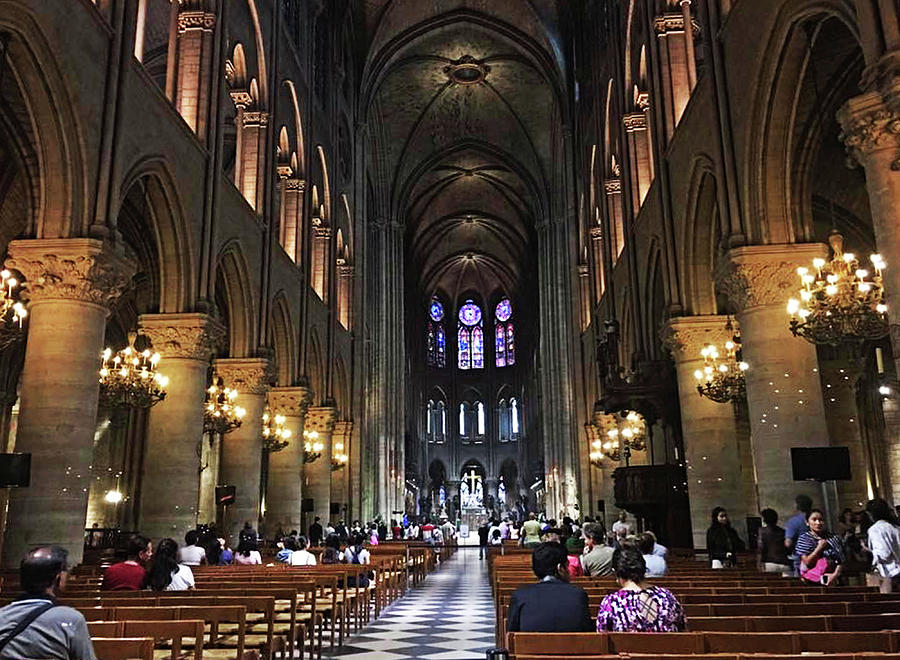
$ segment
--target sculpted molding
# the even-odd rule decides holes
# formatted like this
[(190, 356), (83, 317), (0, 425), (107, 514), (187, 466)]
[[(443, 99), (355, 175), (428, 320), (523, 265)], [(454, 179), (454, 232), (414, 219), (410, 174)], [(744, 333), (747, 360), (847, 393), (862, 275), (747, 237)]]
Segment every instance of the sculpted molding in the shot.
[(213, 352), (225, 339), (225, 328), (217, 321), (206, 314), (162, 314), (160, 315), (144, 315), (139, 318), (139, 325), (141, 332), (150, 338), (154, 349), (165, 358), (182, 358), (208, 362)]
[(727, 340), (731, 340), (737, 329), (737, 322), (732, 320), (733, 329), (729, 331), (725, 327), (728, 320), (726, 316), (713, 315), (709, 316), (677, 317), (671, 320), (663, 329), (661, 333), (661, 338), (665, 347), (670, 351), (677, 362), (701, 360), (700, 350), (710, 344), (714, 344), (721, 348)]
[(330, 406), (317, 406), (308, 408), (305, 424), (307, 429), (316, 431), (320, 434), (330, 435), (334, 431), (337, 414), (337, 409)]
[(223, 378), (228, 385), (235, 388), (241, 393), (261, 395), (265, 394), (276, 380), (276, 376), (273, 363), (268, 358), (223, 358), (214, 361), (214, 366), (217, 374)]
[(270, 389), (268, 395), (269, 404), (274, 413), (302, 417), (306, 415), (309, 405), (312, 400), (312, 389), (305, 387), (300, 386), (296, 387), (283, 387)]

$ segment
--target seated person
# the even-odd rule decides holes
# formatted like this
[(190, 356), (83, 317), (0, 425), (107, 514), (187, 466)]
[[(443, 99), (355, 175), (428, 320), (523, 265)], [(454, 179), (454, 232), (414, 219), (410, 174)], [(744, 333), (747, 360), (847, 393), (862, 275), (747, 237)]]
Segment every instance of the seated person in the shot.
[(649, 530), (645, 533), (650, 535), (653, 539), (653, 550), (651, 554), (661, 557), (665, 558), (668, 552), (668, 548), (658, 543), (655, 534)]
[(147, 574), (144, 567), (152, 556), (152, 541), (143, 535), (135, 534), (129, 538), (126, 560), (112, 565), (105, 571), (101, 585), (101, 590), (126, 591), (137, 591), (144, 588)]
[[(297, 540), (298, 549), (292, 553), (289, 562), (291, 566), (313, 566), (317, 563), (314, 555), (307, 550), (308, 544), (307, 538), (303, 536), (299, 536)], [(341, 562), (335, 555), (336, 559), (335, 563)]]
[(195, 585), (193, 574), (189, 567), (177, 562), (178, 550), (177, 542), (169, 538), (160, 541), (152, 564), (148, 572), (147, 581), (147, 586), (155, 591), (176, 591), (193, 589)]
[(791, 577), (793, 573), (792, 563), (787, 554), (787, 548), (785, 542), (785, 530), (778, 525), (778, 515), (775, 510), (768, 508), (761, 511), (761, 516), (765, 524), (759, 531), (758, 547), (759, 551), (759, 565), (763, 572), (774, 573), (781, 573), (786, 577)]
[(261, 565), (262, 561), (257, 542), (253, 537), (245, 536), (240, 539), (237, 550), (234, 554), (233, 562), (237, 565)]
[(801, 534), (796, 543), (795, 552), (800, 558), (800, 577), (806, 580), (820, 583), (827, 586), (831, 584), (840, 577), (845, 559), (843, 544), (839, 536), (830, 533), (827, 529), (824, 514), (820, 509), (812, 509), (807, 516), (807, 523), (810, 530)]
[(185, 546), (180, 549), (178, 557), (179, 563), (188, 566), (199, 566), (207, 563), (206, 552), (204, 548), (198, 545), (199, 533), (197, 530), (189, 530), (185, 536)]
[(292, 536), (286, 536), (281, 543), (281, 548), (276, 555), (276, 562), (289, 564), (292, 553), (298, 549), (296, 541)]
[(601, 604), (597, 619), (597, 632), (681, 632), (685, 630), (685, 619), (683, 609), (680, 603), (670, 591), (664, 588), (648, 584), (645, 580), (646, 564), (640, 549), (631, 545), (627, 544), (616, 550), (612, 560), (617, 582), (621, 589), (605, 597)]
[(586, 525), (583, 533), (586, 543), (586, 551), (581, 558), (581, 562), (584, 569), (584, 574), (593, 577), (610, 575), (612, 571), (612, 558), (614, 550), (605, 544), (604, 533), (602, 526), (596, 524)]
[(584, 576), (583, 568), (581, 562), (581, 556), (584, 550), (584, 543), (581, 538), (575, 537), (571, 537), (566, 540), (565, 544), (568, 560), (568, 573), (570, 578), (579, 577)]
[(585, 632), (591, 630), (587, 593), (579, 587), (569, 584), (568, 563), (566, 551), (560, 544), (551, 542), (538, 545), (532, 555), (532, 569), (540, 581), (536, 584), (520, 587), (513, 593), (508, 609), (507, 628), (508, 632)]
[[(37, 658), (51, 660), (92, 660), (96, 658), (84, 616), (75, 609), (55, 604), (56, 592), (65, 588), (68, 569), (67, 562), (68, 552), (62, 547), (39, 547), (29, 552), (20, 564), (20, 581), (24, 593), (16, 600), (0, 610), (0, 640), (6, 641), (0, 652), (2, 660)], [(10, 637), (18, 629), (17, 635)]]
[(220, 548), (218, 563), (221, 566), (229, 565), (233, 564), (234, 554), (233, 550), (226, 544), (225, 538), (219, 538), (218, 541)]
[(664, 557), (654, 554), (655, 539), (653, 535), (645, 532), (638, 537), (638, 547), (642, 554), (646, 565), (646, 577), (661, 577), (665, 575), (667, 571), (667, 564)]

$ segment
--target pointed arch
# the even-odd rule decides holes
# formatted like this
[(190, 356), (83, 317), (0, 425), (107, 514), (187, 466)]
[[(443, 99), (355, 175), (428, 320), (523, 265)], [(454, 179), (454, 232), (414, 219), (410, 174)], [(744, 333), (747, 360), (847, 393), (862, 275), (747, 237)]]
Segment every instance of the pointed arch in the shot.
[(713, 273), (716, 246), (721, 235), (720, 216), (717, 198), (717, 183), (712, 160), (705, 155), (700, 155), (695, 160), (691, 176), (680, 245), (682, 256), (678, 260), (682, 272), (680, 279), (684, 288), (682, 296), (687, 311), (694, 315), (716, 313), (716, 300)]
[(271, 311), (271, 344), (274, 350), (278, 386), (285, 387), (293, 385), (296, 380), (296, 343), (294, 339), (297, 332), (291, 317), (289, 304), (286, 293), (282, 290), (274, 296)]
[(268, 106), (268, 85), (267, 62), (265, 52), (265, 47), (260, 22), (259, 14), (255, 0), (247, 0), (248, 7), (253, 27), (258, 61), (257, 63), (259, 78), (259, 98), (257, 99), (261, 110), (265, 110)]
[(317, 145), (317, 150), (322, 178), (322, 199), (321, 203), (324, 208), (324, 213), (322, 217), (322, 222), (330, 222), (331, 216), (331, 195), (329, 174), (326, 156), (324, 149), (321, 145)]
[(348, 373), (343, 358), (339, 355), (335, 361), (334, 372), (334, 380), (333, 395), (339, 414), (342, 419), (350, 419), (352, 416), (351, 404), (352, 400), (349, 385)]
[(297, 168), (295, 174), (299, 179), (305, 179), (306, 175), (306, 154), (304, 144), (304, 134), (297, 90), (295, 84), (290, 80), (286, 80), (284, 84), (288, 91), (291, 102), (292, 116), (294, 122), (295, 136), (295, 145), (294, 149), (297, 155)]
[(225, 318), (229, 331), (229, 357), (244, 357), (249, 355), (251, 347), (256, 345), (252, 320), (256, 315), (255, 307), (250, 289), (249, 269), (239, 241), (235, 239), (225, 244), (219, 253), (217, 260), (217, 272), (216, 287), (224, 286), (221, 296), (227, 303), (227, 318)]
[(313, 392), (313, 402), (321, 402), (325, 400), (324, 381), (324, 367), (323, 354), (317, 330), (313, 327), (309, 334), (309, 339), (307, 355), (306, 373), (308, 378), (309, 385)]

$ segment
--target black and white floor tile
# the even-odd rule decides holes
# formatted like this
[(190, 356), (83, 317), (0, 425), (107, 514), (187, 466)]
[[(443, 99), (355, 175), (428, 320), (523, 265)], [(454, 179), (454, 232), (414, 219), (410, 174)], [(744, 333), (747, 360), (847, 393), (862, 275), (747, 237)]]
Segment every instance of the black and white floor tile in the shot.
[(494, 609), (491, 597), (486, 561), (480, 561), (476, 548), (462, 548), (436, 571), (428, 575), (422, 585), (409, 591), (356, 636), (349, 639), (329, 656), (335, 660), (405, 660), (413, 658), (427, 660), (473, 660), (485, 658), (485, 651), (494, 647)]

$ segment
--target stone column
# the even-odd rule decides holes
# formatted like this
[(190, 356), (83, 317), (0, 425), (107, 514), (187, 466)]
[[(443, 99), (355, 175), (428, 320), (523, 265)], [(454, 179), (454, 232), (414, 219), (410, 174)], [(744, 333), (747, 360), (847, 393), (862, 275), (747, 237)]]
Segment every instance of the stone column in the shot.
[(177, 59), (178, 65), (175, 104), (179, 112), (190, 127), (195, 131), (202, 142), (206, 142), (206, 125), (210, 99), (210, 89), (213, 46), (213, 36), (216, 19), (215, 13), (198, 10), (182, 10), (178, 17), (178, 50)]
[[(899, 84), (894, 81), (889, 99), (892, 109), (878, 92), (871, 92), (849, 99), (836, 115), (842, 128), (841, 137), (852, 159), (864, 167), (870, 206), (877, 248), (889, 267), (883, 272), (885, 296), (890, 324), (890, 334), (895, 362), (895, 373), (900, 374), (900, 230), (896, 218), (896, 209), (900, 199), (900, 110), (900, 94), (894, 90)], [(885, 434), (889, 459), (890, 492), (883, 495), (900, 504), (900, 402), (895, 397), (884, 400)], [(899, 390), (894, 382), (894, 392)]]
[(81, 561), (99, 390), (98, 373), (109, 304), (129, 285), (135, 266), (109, 246), (92, 239), (45, 239), (11, 241), (7, 267), (22, 273), (29, 299), (28, 339), (20, 385), (20, 405), (15, 450), (32, 454), (30, 487), (10, 491), (2, 567), (16, 568), (24, 555), (33, 545), (58, 544), (68, 549), (72, 565)]
[(206, 314), (141, 315), (139, 322), (141, 332), (149, 338), (154, 349), (161, 354), (160, 371), (169, 378), (166, 399), (152, 408), (149, 413), (138, 506), (140, 531), (156, 540), (167, 537), (180, 538), (196, 525), (200, 482), (200, 444), (203, 440), (203, 412), (209, 360), (214, 348), (224, 337), (224, 327)]
[(328, 255), (331, 236), (331, 228), (325, 225), (321, 224), (313, 227), (313, 260), (312, 269), (313, 287), (323, 302), (327, 302), (329, 288), (328, 279), (329, 263)]
[(815, 346), (790, 334), (786, 302), (799, 289), (798, 266), (810, 264), (813, 258), (826, 256), (826, 247), (821, 244), (790, 244), (741, 247), (731, 250), (719, 274), (718, 286), (726, 292), (736, 310), (742, 334), (744, 359), (751, 367), (746, 373), (748, 408), (760, 508), (771, 507), (784, 516), (793, 511), (795, 494), (806, 493), (821, 505), (822, 495), (817, 485), (792, 480), (790, 447), (829, 446), (829, 442)]
[(236, 163), (236, 169), (239, 165), (241, 169), (241, 176), (238, 187), (249, 204), (257, 212), (261, 212), (266, 179), (260, 174), (265, 165), (266, 154), (265, 149), (268, 120), (268, 113), (256, 111), (243, 111), (242, 116), (242, 124), (239, 128), (239, 140), (242, 144), (240, 164)]
[(608, 212), (610, 231), (610, 252), (612, 256), (612, 266), (614, 266), (624, 248), (625, 239), (621, 193), (622, 191), (620, 177), (605, 180), (604, 187)]
[(626, 114), (623, 119), (626, 131), (628, 153), (634, 175), (634, 180), (632, 186), (632, 200), (634, 213), (637, 214), (652, 182), (651, 156), (648, 138), (648, 126), (645, 112), (641, 111)]
[(578, 272), (581, 308), (581, 329), (582, 333), (590, 324), (592, 303), (590, 275), (588, 264), (579, 264), (577, 268)]
[(344, 258), (337, 259), (337, 269), (338, 281), (337, 285), (338, 295), (338, 320), (342, 327), (347, 330), (351, 330), (352, 289), (352, 283), (354, 272), (354, 267), (346, 262)]
[(280, 525), (285, 532), (295, 529), (302, 530), (302, 488), (304, 444), (303, 433), (307, 411), (312, 395), (311, 389), (304, 387), (280, 387), (269, 390), (269, 405), (273, 414), (283, 414), (286, 418), (286, 426), (292, 433), (288, 445), (280, 451), (268, 455), (268, 480), (266, 498), (266, 518), (269, 529), (275, 529)]
[[(667, 142), (671, 138), (691, 95), (696, 79), (696, 68), (694, 57), (693, 41), (695, 33), (699, 31), (699, 27), (690, 20), (690, 0), (684, 0), (681, 13), (665, 13), (656, 17), (654, 23), (656, 34), (659, 44), (660, 67), (663, 87), (661, 100), (664, 110)], [(691, 22), (691, 37), (686, 38), (685, 26), (686, 20)]]
[(224, 523), (224, 533), (236, 543), (239, 531), (248, 520), (254, 528), (258, 529), (260, 509), (262, 454), (262, 415), (265, 408), (266, 394), (275, 375), (269, 359), (262, 358), (228, 358), (214, 360), (215, 373), (224, 379), (225, 383), (239, 391), (238, 400), (246, 412), (241, 426), (223, 437), (220, 467), (220, 484), (236, 486), (235, 503), (228, 507)]
[(601, 226), (597, 225), (590, 228), (590, 236), (594, 267), (593, 278), (594, 296), (592, 304), (598, 304), (605, 291), (605, 262), (603, 240), (603, 231)]
[[(346, 517), (344, 511), (349, 510), (350, 496), (348, 485), (349, 460), (343, 468), (333, 471), (331, 477), (331, 501), (341, 505), (341, 513), (339, 517)], [(349, 458), (351, 450), (351, 439), (354, 423), (350, 421), (337, 421), (335, 425), (333, 436), (333, 457), (340, 453), (346, 454)]]
[(306, 496), (313, 499), (313, 511), (310, 523), (315, 516), (319, 516), (324, 527), (331, 517), (330, 513), (331, 493), (331, 468), (332, 440), (337, 410), (333, 407), (323, 406), (309, 407), (306, 419), (306, 426), (309, 430), (318, 432), (318, 439), (323, 445), (321, 456), (313, 462), (305, 465), (304, 477)]
[(725, 327), (727, 320), (726, 316), (695, 316), (675, 318), (666, 326), (666, 343), (674, 358), (676, 366), (693, 536), (695, 548), (706, 547), (705, 534), (710, 522), (711, 511), (716, 506), (723, 506), (728, 510), (735, 527), (746, 541), (746, 528), (743, 523), (747, 514), (756, 515), (755, 502), (747, 502), (744, 493), (744, 472), (752, 473), (752, 464), (743, 465), (738, 445), (738, 432), (733, 403), (717, 403), (699, 394), (694, 372), (705, 365), (700, 350), (711, 343), (721, 349), (732, 337)]
[(286, 252), (295, 262), (299, 264), (303, 241), (303, 222), (302, 218), (304, 193), (306, 184), (305, 180), (292, 178), (282, 180), (284, 206), (283, 210), (282, 243)]

